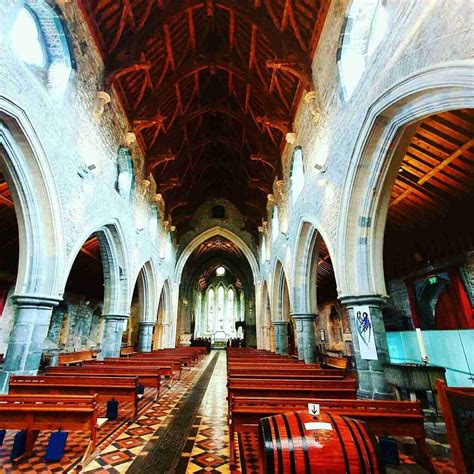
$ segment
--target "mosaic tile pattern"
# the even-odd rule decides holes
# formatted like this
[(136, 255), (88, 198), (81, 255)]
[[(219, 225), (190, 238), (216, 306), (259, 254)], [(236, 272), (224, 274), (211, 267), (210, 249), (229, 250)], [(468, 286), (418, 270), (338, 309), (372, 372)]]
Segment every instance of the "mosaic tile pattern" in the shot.
[[(131, 404), (121, 403), (119, 407), (119, 418), (114, 421), (107, 421), (98, 432), (98, 445), (97, 450), (98, 456), (80, 472), (91, 472), (114, 473), (125, 472), (137, 455), (140, 455), (149, 442), (158, 439), (160, 427), (165, 426), (172, 419), (174, 411), (182, 399), (189, 391), (202, 370), (201, 366), (207, 366), (207, 358), (204, 363), (199, 367), (183, 371), (180, 379), (163, 385), (158, 402), (152, 402), (157, 391), (146, 388), (144, 396), (139, 403), (139, 410), (137, 418), (132, 424), (128, 422), (133, 413), (133, 408)], [(0, 473), (10, 474), (17, 473), (38, 473), (71, 472), (77, 465), (84, 453), (89, 440), (87, 433), (69, 432), (65, 453), (60, 463), (44, 463), (43, 458), (49, 438), (50, 432), (41, 432), (36, 442), (32, 455), (26, 459), (19, 462), (12, 462), (9, 457), (13, 443), (14, 431), (8, 431), (3, 444), (0, 448)], [(99, 416), (105, 416), (106, 404), (100, 404)]]
[(219, 357), (205, 395), (199, 409), (192, 429), (176, 471), (177, 474), (192, 473), (241, 473), (240, 466), (236, 466), (234, 470), (230, 468), (229, 459), (230, 454), (227, 419), (226, 359), (225, 352), (219, 352)]

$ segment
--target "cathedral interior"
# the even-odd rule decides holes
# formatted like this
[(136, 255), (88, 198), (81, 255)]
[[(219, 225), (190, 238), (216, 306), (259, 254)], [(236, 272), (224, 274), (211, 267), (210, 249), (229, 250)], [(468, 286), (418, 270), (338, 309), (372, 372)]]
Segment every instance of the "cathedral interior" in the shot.
[(474, 2), (468, 0), (27, 0), (0, 0), (0, 471), (7, 473), (83, 472), (88, 473), (462, 473), (474, 473), (474, 157)]

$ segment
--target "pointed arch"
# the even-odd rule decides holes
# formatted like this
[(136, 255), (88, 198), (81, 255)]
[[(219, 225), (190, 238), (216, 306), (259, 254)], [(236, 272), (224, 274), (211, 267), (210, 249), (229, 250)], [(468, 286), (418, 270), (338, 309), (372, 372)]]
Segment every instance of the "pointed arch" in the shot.
[(130, 308), (129, 301), (129, 273), (128, 252), (125, 238), (119, 222), (115, 220), (103, 222), (99, 219), (90, 223), (89, 227), (81, 234), (69, 256), (63, 283), (64, 288), (73, 264), (81, 248), (90, 236), (94, 234), (98, 239), (103, 266), (104, 282), (104, 315), (129, 315)]
[(213, 237), (217, 236), (221, 236), (231, 241), (240, 249), (247, 259), (252, 271), (255, 284), (257, 282), (259, 273), (259, 266), (256, 257), (249, 247), (241, 238), (231, 231), (221, 226), (217, 226), (203, 232), (192, 240), (185, 248), (179, 257), (176, 265), (175, 276), (175, 281), (180, 282), (184, 267), (188, 259), (193, 252), (200, 244)]
[(317, 314), (317, 277), (320, 249), (322, 242), (327, 246), (331, 262), (334, 262), (333, 257), (332, 245), (323, 235), (318, 226), (310, 216), (303, 216), (300, 221), (292, 264), (293, 288), (293, 309), (295, 314)]
[(391, 186), (397, 174), (399, 161), (395, 157), (397, 146), (403, 141), (410, 126), (424, 117), (452, 109), (467, 108), (474, 108), (474, 87), (472, 79), (473, 60), (464, 60), (427, 69), (405, 79), (391, 88), (375, 101), (369, 109), (359, 133), (353, 152), (352, 165), (346, 177), (339, 224), (337, 273), (343, 277), (339, 281), (339, 297), (363, 295), (386, 295), (383, 264), (383, 241)]
[(62, 217), (58, 192), (49, 162), (40, 142), (31, 123), (23, 110), (7, 98), (0, 96), (0, 166), (11, 191), (17, 217), (19, 232), (20, 252), (15, 294), (48, 296), (56, 298), (62, 294), (61, 287), (65, 254)]
[[(150, 259), (143, 264), (141, 267), (138, 274), (135, 279), (135, 283), (138, 287), (138, 292), (140, 308), (140, 321), (156, 321), (158, 308), (157, 309), (158, 300), (156, 291), (157, 291), (156, 273), (153, 261)], [(133, 296), (134, 287), (131, 287), (131, 292), (128, 294), (130, 303)]]

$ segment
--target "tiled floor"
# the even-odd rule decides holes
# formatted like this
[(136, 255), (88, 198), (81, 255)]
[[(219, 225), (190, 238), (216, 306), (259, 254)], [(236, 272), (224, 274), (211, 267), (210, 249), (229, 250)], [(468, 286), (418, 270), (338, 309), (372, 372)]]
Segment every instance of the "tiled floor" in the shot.
[[(199, 366), (183, 373), (181, 379), (170, 388), (164, 388), (157, 403), (151, 400), (151, 393), (147, 392), (140, 404), (139, 417), (132, 423), (126, 423), (126, 414), (131, 411), (131, 407), (121, 406), (121, 416), (116, 422), (108, 422), (100, 429), (98, 455), (80, 472), (89, 473), (124, 473), (131, 467), (133, 472), (140, 472), (133, 468), (143, 456), (147, 456), (153, 446), (160, 438), (182, 405), (186, 408), (184, 403), (214, 355), (206, 357)], [(227, 421), (226, 359), (224, 351), (219, 351), (218, 359), (175, 470), (176, 474), (195, 473), (243, 473), (253, 474), (259, 472), (257, 453), (258, 449), (258, 439), (256, 435), (242, 435), (235, 443), (237, 464), (231, 468)], [(0, 450), (0, 473), (31, 473), (74, 472), (78, 460), (84, 451), (87, 441), (87, 436), (70, 433), (65, 455), (60, 463), (45, 463), (42, 458), (50, 433), (41, 433), (36, 444), (33, 456), (23, 462), (14, 464), (9, 459), (14, 434), (9, 431)], [(410, 458), (402, 455), (403, 466), (387, 471), (394, 473), (405, 472), (416, 473), (427, 472), (414, 464)], [(456, 472), (451, 464), (445, 460), (434, 460), (437, 473), (452, 474)], [(245, 465), (240, 467), (240, 452)]]
[(194, 423), (193, 428), (178, 465), (177, 474), (210, 472), (215, 473), (241, 473), (240, 469), (231, 470), (229, 463), (229, 447), (227, 417), (226, 361), (225, 352), (221, 351), (215, 368)]

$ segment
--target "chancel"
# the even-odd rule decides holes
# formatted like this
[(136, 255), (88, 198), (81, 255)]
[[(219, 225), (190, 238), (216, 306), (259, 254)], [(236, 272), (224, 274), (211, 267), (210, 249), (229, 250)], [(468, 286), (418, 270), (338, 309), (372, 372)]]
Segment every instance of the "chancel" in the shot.
[(474, 28), (473, 0), (16, 0), (0, 0), (0, 471), (7, 473), (218, 473), (472, 473), (474, 445)]

